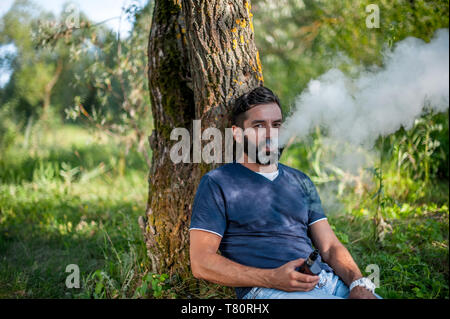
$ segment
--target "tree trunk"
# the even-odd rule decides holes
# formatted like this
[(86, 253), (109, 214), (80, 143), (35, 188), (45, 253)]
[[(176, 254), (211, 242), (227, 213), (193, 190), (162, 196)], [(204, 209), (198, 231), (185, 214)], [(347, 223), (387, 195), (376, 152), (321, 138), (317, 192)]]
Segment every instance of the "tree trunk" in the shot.
[(255, 46), (250, 1), (224, 0), (208, 1), (188, 0), (178, 1), (156, 0), (154, 10), (149, 42), (149, 84), (155, 128), (149, 140), (153, 152), (152, 165), (149, 176), (149, 193), (146, 217), (139, 220), (144, 233), (149, 256), (152, 262), (152, 272), (178, 274), (184, 277), (190, 275), (188, 248), (188, 229), (194, 196), (200, 180), (204, 173), (221, 164), (192, 163), (192, 142), (191, 146), (191, 164), (174, 164), (170, 158), (170, 148), (176, 141), (170, 141), (170, 131), (176, 127), (183, 127), (188, 129), (192, 138), (193, 119), (201, 119), (202, 130), (207, 127), (217, 127), (223, 131), (230, 124), (228, 115), (234, 99), (252, 88), (262, 85), (263, 81), (259, 54)]
[(53, 76), (49, 83), (46, 84), (44, 92), (43, 111), (41, 117), (44, 121), (47, 117), (51, 102), (51, 95), (53, 88), (57, 82), (60, 76), (63, 69), (63, 62), (62, 58), (58, 58), (57, 64), (54, 75)]
[(153, 152), (152, 163), (149, 175), (149, 192), (146, 216), (146, 220), (140, 218), (140, 225), (143, 229), (148, 253), (152, 263), (152, 272), (166, 272), (175, 266), (186, 265), (187, 257), (183, 249), (186, 245), (187, 239), (184, 230), (188, 221), (188, 216), (184, 213), (190, 209), (190, 203), (185, 200), (193, 190), (194, 185), (187, 182), (191, 171), (194, 167), (188, 164), (175, 165), (170, 159), (170, 133), (173, 127), (189, 127), (190, 121), (194, 115), (194, 99), (192, 90), (188, 87), (189, 75), (186, 44), (182, 30), (184, 29), (180, 7), (172, 1), (159, 0), (155, 3), (149, 40), (148, 53), (148, 72), (150, 95), (155, 129), (150, 137), (149, 142)]

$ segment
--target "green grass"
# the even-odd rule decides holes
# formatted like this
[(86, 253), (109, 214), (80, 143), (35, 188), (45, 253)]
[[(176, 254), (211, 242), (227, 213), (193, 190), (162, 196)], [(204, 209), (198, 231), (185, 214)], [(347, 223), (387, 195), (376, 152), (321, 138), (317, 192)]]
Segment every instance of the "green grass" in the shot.
[[(147, 168), (142, 155), (132, 151), (125, 155), (116, 140), (75, 126), (64, 126), (53, 130), (36, 130), (29, 142), (20, 137), (10, 149), (0, 157), (0, 298), (135, 298), (139, 297), (162, 298), (235, 298), (233, 289), (190, 278), (183, 280), (163, 274), (152, 274), (143, 239), (137, 221), (138, 215), (143, 215), (147, 198)], [(384, 176), (386, 196), (393, 200), (384, 209), (383, 216), (391, 227), (382, 242), (373, 241), (372, 235), (375, 201), (371, 199), (374, 189), (369, 187), (366, 193), (356, 193), (352, 187), (345, 188), (338, 210), (327, 209), (329, 220), (337, 235), (350, 251), (363, 272), (368, 264), (377, 264), (380, 269), (380, 285), (376, 292), (386, 298), (449, 298), (448, 273), (448, 235), (449, 231), (448, 182), (436, 181), (426, 187), (418, 181), (387, 171)], [(68, 264), (78, 264), (81, 274), (81, 289), (68, 289), (65, 285)], [(290, 157), (298, 155), (295, 150), (288, 149), (282, 160), (289, 165), (301, 166)], [(327, 195), (319, 183), (318, 188), (324, 200)]]
[[(79, 290), (66, 288), (65, 279), (68, 274), (65, 270), (68, 264), (78, 264), (84, 282), (98, 269), (109, 271), (120, 280), (125, 276), (128, 281), (138, 280), (148, 266), (145, 256), (145, 246), (136, 220), (145, 210), (147, 192), (146, 167), (139, 154), (131, 153), (124, 157), (124, 164), (120, 165), (120, 153), (114, 140), (108, 139), (102, 141), (92, 139), (86, 130), (74, 127), (61, 128), (49, 138), (45, 135), (36, 149), (14, 149), (1, 161), (0, 210), (0, 297), (65, 298), (89, 296), (89, 292), (81, 295)], [(132, 287), (120, 290), (120, 296), (125, 297), (133, 294)]]
[[(338, 236), (350, 252), (363, 273), (368, 264), (377, 264), (380, 270), (380, 287), (375, 291), (385, 298), (449, 298), (449, 287), (448, 276), (449, 266), (448, 262), (449, 256), (448, 244), (449, 222), (449, 213), (446, 205), (440, 207), (423, 205), (412, 207), (406, 204), (401, 207), (394, 208), (387, 214), (386, 221), (392, 226), (392, 230), (387, 234), (381, 243), (374, 242), (371, 236), (372, 221), (364, 215), (364, 210), (351, 215), (335, 215), (330, 218), (330, 222), (333, 226)], [(370, 275), (369, 271), (366, 275)]]

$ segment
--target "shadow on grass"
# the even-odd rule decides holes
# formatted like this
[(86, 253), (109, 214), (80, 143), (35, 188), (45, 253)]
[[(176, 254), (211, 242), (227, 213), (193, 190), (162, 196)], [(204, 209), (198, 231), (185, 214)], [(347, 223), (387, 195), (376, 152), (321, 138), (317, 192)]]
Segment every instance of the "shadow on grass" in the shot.
[(133, 209), (133, 203), (127, 202), (106, 206), (102, 203), (92, 202), (84, 202), (84, 206), (89, 206), (89, 211), (85, 211), (76, 204), (54, 203), (50, 205), (44, 201), (34, 206), (20, 207), (20, 202), (14, 209), (15, 213), (13, 218), (8, 218), (0, 224), (0, 298), (71, 298), (80, 293), (83, 289), (68, 289), (65, 285), (66, 277), (70, 274), (65, 272), (66, 266), (70, 264), (78, 264), (82, 278), (98, 269), (107, 269), (113, 275), (121, 271), (121, 256), (126, 255), (130, 250), (134, 250), (137, 254), (132, 262), (138, 264), (145, 261), (145, 247), (137, 222), (138, 212)]

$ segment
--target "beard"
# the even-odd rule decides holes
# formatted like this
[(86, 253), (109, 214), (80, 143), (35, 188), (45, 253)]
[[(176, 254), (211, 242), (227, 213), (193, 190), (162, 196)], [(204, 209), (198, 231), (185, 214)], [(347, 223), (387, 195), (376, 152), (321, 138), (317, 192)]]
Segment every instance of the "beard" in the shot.
[[(280, 158), (285, 147), (278, 147), (274, 150), (268, 151), (266, 150), (266, 146), (270, 147), (271, 139), (266, 139), (257, 146), (253, 143), (248, 140), (247, 136), (244, 135), (244, 141), (243, 150), (249, 159), (258, 164), (266, 166), (273, 164), (277, 164)], [(255, 156), (248, 151), (251, 149), (256, 149)]]

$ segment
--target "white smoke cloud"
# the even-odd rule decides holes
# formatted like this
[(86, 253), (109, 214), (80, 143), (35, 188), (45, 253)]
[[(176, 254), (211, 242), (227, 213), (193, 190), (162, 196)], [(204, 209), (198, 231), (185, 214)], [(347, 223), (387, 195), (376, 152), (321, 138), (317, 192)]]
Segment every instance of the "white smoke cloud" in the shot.
[(415, 120), (421, 116), (427, 108), (437, 112), (445, 112), (449, 106), (449, 34), (448, 29), (439, 29), (433, 39), (428, 43), (416, 38), (410, 37), (396, 44), (393, 51), (388, 50), (384, 52), (383, 67), (362, 72), (356, 79), (346, 75), (338, 69), (332, 69), (316, 80), (311, 80), (304, 92), (297, 98), (294, 111), (285, 121), (280, 138), (280, 144), (284, 146), (292, 136), (305, 137), (318, 125), (327, 128), (329, 138), (369, 148), (373, 147), (374, 142), (380, 135), (385, 136), (395, 132), (403, 126), (406, 130), (411, 128)]

